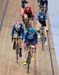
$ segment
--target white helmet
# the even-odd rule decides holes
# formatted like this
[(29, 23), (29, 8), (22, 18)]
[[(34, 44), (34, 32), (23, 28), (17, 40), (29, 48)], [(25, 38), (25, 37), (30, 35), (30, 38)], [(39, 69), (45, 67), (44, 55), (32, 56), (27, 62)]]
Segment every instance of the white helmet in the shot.
[(25, 7), (30, 7), (30, 4), (25, 4)]
[(18, 21), (15, 25), (16, 30), (19, 30), (20, 28), (19, 22)]

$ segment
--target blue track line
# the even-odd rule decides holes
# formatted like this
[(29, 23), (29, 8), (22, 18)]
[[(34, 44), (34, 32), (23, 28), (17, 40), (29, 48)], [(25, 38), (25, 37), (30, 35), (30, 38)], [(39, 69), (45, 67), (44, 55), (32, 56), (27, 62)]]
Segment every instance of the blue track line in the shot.
[(5, 16), (7, 9), (9, 1), (10, 0), (7, 0), (5, 6), (4, 12), (3, 13), (2, 20), (0, 24), (0, 33), (3, 25), (3, 24)]

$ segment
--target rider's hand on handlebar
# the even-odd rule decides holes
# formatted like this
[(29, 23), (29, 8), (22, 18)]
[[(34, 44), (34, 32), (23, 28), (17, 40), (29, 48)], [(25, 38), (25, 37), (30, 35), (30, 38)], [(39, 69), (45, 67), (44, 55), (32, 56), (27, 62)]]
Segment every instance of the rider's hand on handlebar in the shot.
[(46, 31), (48, 32), (48, 27), (46, 27)]

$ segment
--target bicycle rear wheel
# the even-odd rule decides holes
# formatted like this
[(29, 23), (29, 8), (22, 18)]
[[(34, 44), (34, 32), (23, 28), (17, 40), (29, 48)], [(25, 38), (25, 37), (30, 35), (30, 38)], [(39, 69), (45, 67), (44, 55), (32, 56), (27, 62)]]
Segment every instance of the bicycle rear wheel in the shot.
[(16, 63), (18, 63), (18, 45), (17, 43), (16, 50)]
[(44, 39), (43, 28), (42, 29), (41, 39), (42, 43), (42, 52), (44, 49)]
[(42, 38), (42, 52), (44, 49), (44, 43)]
[(28, 64), (27, 69), (27, 73), (29, 73), (30, 65), (31, 64)]

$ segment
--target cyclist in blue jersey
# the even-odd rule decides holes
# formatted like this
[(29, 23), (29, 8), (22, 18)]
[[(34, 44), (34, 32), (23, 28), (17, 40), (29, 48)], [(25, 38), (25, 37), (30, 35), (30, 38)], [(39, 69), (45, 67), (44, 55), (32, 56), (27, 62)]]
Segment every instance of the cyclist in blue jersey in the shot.
[(44, 27), (44, 32), (45, 40), (45, 44), (47, 44), (47, 40), (46, 42), (47, 36), (47, 32), (45, 31), (48, 31), (48, 20), (46, 15), (44, 11), (42, 11), (44, 10), (40, 11), (38, 16), (37, 17), (37, 30), (39, 34), (40, 32), (41, 27)]
[(48, 0), (40, 0), (39, 6), (42, 7), (40, 6), (44, 6), (45, 3), (46, 7), (48, 7)]
[[(19, 42), (19, 47), (20, 53), (19, 54), (21, 58), (22, 56), (22, 44), (24, 36), (24, 28), (22, 23), (17, 22), (17, 23), (14, 24), (12, 29), (11, 38), (12, 36), (12, 40), (13, 42), (13, 38), (17, 36), (18, 37), (20, 38), (18, 42)], [(15, 49), (15, 46), (16, 40), (14, 39), (13, 49)]]
[[(31, 42), (31, 45), (35, 46), (35, 48), (37, 48), (37, 44), (38, 44), (38, 36), (37, 33), (33, 27), (29, 28), (25, 35), (25, 33), (24, 48), (27, 48), (27, 46), (29, 46)], [(24, 64), (26, 64), (26, 57), (28, 53), (27, 54), (25, 53), (26, 55), (25, 55), (25, 61), (24, 61)], [(25, 52), (26, 52), (26, 51)]]
[(45, 13), (47, 12), (48, 8), (48, 0), (40, 0), (39, 5), (39, 7), (44, 9)]

